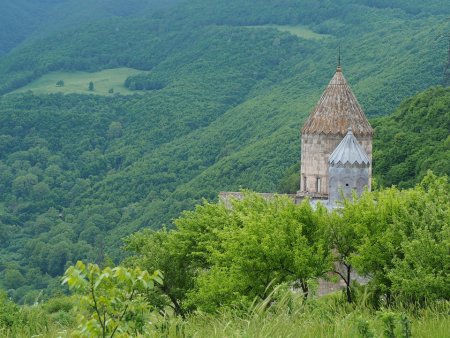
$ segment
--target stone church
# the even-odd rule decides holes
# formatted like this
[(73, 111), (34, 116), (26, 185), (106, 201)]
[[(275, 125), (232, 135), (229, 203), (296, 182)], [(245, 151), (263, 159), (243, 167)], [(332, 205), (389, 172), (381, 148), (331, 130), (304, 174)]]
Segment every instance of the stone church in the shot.
[[(337, 201), (343, 197), (351, 197), (354, 190), (359, 196), (366, 188), (370, 190), (371, 186), (372, 166), (372, 144), (373, 130), (355, 96), (343, 75), (342, 69), (339, 64), (333, 77), (326, 88), (316, 106), (305, 123), (301, 131), (301, 153), (300, 188), (297, 194), (288, 195), (297, 203), (307, 197), (314, 203), (320, 201), (331, 209), (335, 206)], [(220, 199), (226, 203), (230, 197), (239, 199), (243, 198), (240, 193), (224, 192), (220, 194)], [(271, 198), (275, 194), (261, 194), (266, 198)]]
[(350, 197), (354, 189), (360, 195), (365, 187), (370, 188), (372, 165), (372, 144), (373, 130), (356, 98), (342, 73), (342, 68), (338, 66), (334, 75), (316, 106), (303, 126), (301, 133), (301, 155), (300, 188), (297, 198), (308, 196), (312, 198), (327, 200), (332, 204), (339, 199), (342, 193), (346, 197)]

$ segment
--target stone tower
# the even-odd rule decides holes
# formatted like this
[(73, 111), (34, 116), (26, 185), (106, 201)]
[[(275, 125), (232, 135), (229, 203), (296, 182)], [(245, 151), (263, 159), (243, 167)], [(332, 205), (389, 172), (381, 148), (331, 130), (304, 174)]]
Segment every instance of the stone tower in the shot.
[(368, 174), (368, 188), (370, 188), (372, 153), (372, 142), (373, 130), (355, 96), (343, 75), (341, 67), (338, 66), (335, 74), (329, 83), (318, 103), (303, 126), (301, 140), (301, 175), (299, 196), (308, 195), (319, 198), (328, 198), (330, 193), (329, 166), (330, 156), (348, 133), (350, 127), (352, 131), (352, 136), (362, 147), (369, 161), (367, 170)]
[(347, 134), (330, 156), (329, 161), (329, 201), (331, 205), (341, 198), (341, 193), (346, 198), (350, 198), (354, 190), (359, 196), (363, 192), (365, 187), (369, 185), (369, 173), (371, 162), (365, 151), (353, 134), (350, 127)]

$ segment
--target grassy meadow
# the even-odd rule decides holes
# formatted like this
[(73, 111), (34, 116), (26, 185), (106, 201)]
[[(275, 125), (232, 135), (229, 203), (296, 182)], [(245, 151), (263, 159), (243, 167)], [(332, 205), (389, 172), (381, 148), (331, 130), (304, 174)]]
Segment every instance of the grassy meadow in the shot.
[[(84, 94), (91, 94), (107, 96), (117, 93), (124, 95), (129, 95), (137, 93), (128, 89), (124, 85), (125, 80), (130, 76), (143, 73), (143, 71), (130, 68), (122, 67), (123, 68), (109, 69), (91, 73), (79, 71), (75, 72), (52, 72), (44, 75), (38, 79), (25, 86), (14, 91), (13, 93), (22, 93), (31, 91), (35, 94), (41, 94), (60, 93), (67, 94), (71, 93)], [(89, 83), (92, 81), (94, 85), (94, 90), (89, 90)], [(64, 86), (57, 86), (57, 81), (64, 81)], [(113, 93), (109, 93), (112, 88)]]
[(266, 28), (272, 28), (282, 32), (287, 32), (298, 37), (310, 40), (319, 40), (331, 37), (330, 35), (317, 33), (305, 26), (299, 25), (291, 26), (293, 25), (260, 25), (256, 26), (246, 26), (249, 28), (261, 29)]
[(330, 35), (317, 33), (305, 26), (301, 26), (297, 25), (298, 26), (280, 25), (269, 25), (265, 27), (267, 27), (274, 28), (280, 31), (287, 32), (301, 38), (313, 40), (318, 40), (331, 37)]

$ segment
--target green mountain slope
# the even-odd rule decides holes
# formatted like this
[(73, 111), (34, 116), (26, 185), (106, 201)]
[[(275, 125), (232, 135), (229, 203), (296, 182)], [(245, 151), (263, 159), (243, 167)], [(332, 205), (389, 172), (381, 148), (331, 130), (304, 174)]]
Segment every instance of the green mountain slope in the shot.
[(150, 15), (162, 9), (169, 7), (179, 0), (127, 0), (127, 2), (116, 0), (16, 0), (14, 1), (2, 1), (0, 4), (0, 56), (6, 53), (26, 40), (32, 38), (41, 37), (63, 29), (76, 28), (89, 23), (114, 17), (128, 17)]
[(18, 45), (28, 37), (39, 24), (40, 20), (44, 17), (51, 6), (55, 4), (56, 1), (40, 1), (38, 2), (30, 0), (18, 0), (16, 1), (2, 1), (0, 4), (0, 57), (5, 54), (13, 48)]
[[(179, 3), (168, 10), (142, 18), (114, 18), (55, 34), (37, 41), (28, 41), (0, 59), (0, 120), (0, 241), (0, 283), (17, 300), (32, 301), (42, 288), (48, 293), (59, 291), (56, 277), (79, 258), (102, 263), (107, 255), (117, 260), (121, 257), (121, 238), (143, 227), (158, 228), (203, 198), (215, 198), (220, 190), (234, 190), (244, 187), (260, 191), (275, 191), (287, 172), (299, 160), (299, 127), (317, 101), (336, 68), (337, 46), (341, 45), (345, 74), (365, 109), (371, 116), (389, 113), (404, 98), (439, 82), (446, 57), (445, 41), (437, 38), (447, 30), (444, 12), (437, 11), (440, 1), (434, 1), (425, 7), (419, 2), (350, 1), (328, 2), (303, 1), (195, 1)], [(9, 94), (14, 90), (54, 71), (96, 71), (120, 67), (128, 67), (147, 71), (125, 81), (130, 90), (147, 87), (143, 94), (126, 96), (61, 95)]]
[(428, 169), (439, 175), (450, 175), (450, 88), (437, 87), (430, 89), (407, 100), (393, 113), (388, 116), (374, 120), (373, 124), (376, 130), (376, 136), (374, 144), (374, 161), (376, 177), (381, 185), (388, 186), (395, 184), (402, 188), (411, 187), (424, 177)]

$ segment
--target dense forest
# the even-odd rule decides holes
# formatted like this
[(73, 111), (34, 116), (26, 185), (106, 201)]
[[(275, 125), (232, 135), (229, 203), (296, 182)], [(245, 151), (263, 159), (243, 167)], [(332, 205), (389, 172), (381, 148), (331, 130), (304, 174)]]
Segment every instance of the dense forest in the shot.
[(0, 48), (0, 57), (30, 38), (38, 38), (50, 33), (70, 28), (76, 28), (89, 23), (114, 17), (124, 17), (148, 15), (176, 3), (176, 0), (128, 0), (126, 4), (120, 1), (112, 0), (98, 0), (94, 1), (84, 0), (42, 0), (38, 1), (28, 0), (18, 0), (13, 2), (3, 1), (0, 5), (0, 41), (2, 42)]
[(431, 169), (436, 174), (450, 176), (450, 88), (435, 87), (428, 90), (404, 101), (397, 110), (390, 114), (372, 121), (376, 131), (376, 136), (374, 144), (374, 163), (377, 183), (383, 186), (397, 185), (402, 188), (411, 187), (425, 175), (426, 171)]
[[(58, 279), (69, 266), (80, 260), (103, 264), (112, 260), (117, 264), (127, 255), (122, 249), (123, 238), (142, 228), (174, 227), (172, 220), (205, 198), (215, 200), (219, 191), (245, 188), (269, 192), (295, 191), (300, 145), (299, 128), (333, 74), (337, 60), (337, 48), (341, 46), (344, 73), (376, 129), (374, 160), (375, 179), (379, 187), (413, 187), (430, 168), (438, 175), (449, 174), (449, 88), (436, 87), (414, 94), (441, 83), (446, 54), (447, 9), (441, 2), (397, 1), (247, 1), (178, 1), (168, 2), (136, 0), (124, 7), (120, 1), (44, 1), (41, 5), (24, 0), (20, 10), (9, 3), (0, 12), (2, 50), (0, 56), (0, 229), (0, 283), (14, 301), (28, 304), (68, 290)], [(18, 89), (48, 73), (56, 71), (94, 71), (127, 66), (143, 72), (128, 78), (123, 85), (137, 93), (125, 97), (117, 93), (106, 96), (95, 95), (14, 93)], [(302, 33), (294, 33), (290, 27), (302, 27)]]

